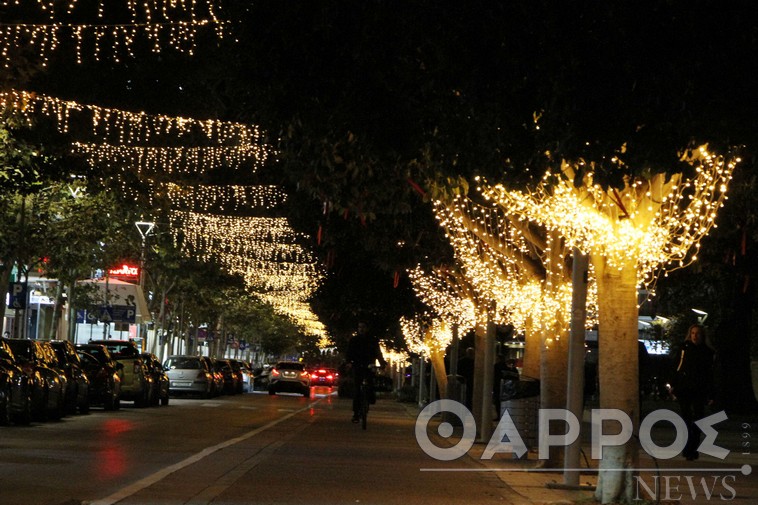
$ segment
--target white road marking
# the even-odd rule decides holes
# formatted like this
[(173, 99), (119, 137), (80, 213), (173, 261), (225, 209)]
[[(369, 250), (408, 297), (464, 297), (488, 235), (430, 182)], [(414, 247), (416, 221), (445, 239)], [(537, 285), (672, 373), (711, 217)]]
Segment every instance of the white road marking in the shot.
[(225, 441), (211, 447), (209, 447), (175, 464), (158, 471), (104, 498), (97, 500), (83, 503), (89, 505), (112, 505), (158, 482), (173, 473), (198, 462), (210, 455), (222, 449), (226, 448), (255, 436), (302, 412), (310, 409), (315, 404), (321, 400), (317, 400), (305, 406), (267, 424), (242, 435)]

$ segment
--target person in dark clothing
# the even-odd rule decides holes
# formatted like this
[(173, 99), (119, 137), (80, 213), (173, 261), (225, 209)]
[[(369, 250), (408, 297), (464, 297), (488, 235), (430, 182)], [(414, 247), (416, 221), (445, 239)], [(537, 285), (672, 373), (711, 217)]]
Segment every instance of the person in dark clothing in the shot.
[(364, 378), (368, 380), (369, 402), (374, 403), (375, 399), (373, 387), (374, 372), (372, 368), (378, 360), (382, 367), (386, 367), (386, 362), (381, 352), (378, 338), (369, 332), (368, 324), (365, 322), (358, 322), (357, 332), (350, 340), (347, 347), (346, 360), (350, 365), (354, 383), (353, 408), (353, 413), (352, 422), (357, 423), (360, 419), (360, 399), (357, 393), (360, 384), (363, 382)]
[(473, 387), (475, 358), (475, 351), (473, 347), (468, 347), (465, 351), (464, 357), (459, 360), (457, 366), (457, 371), (460, 376), (462, 376), (466, 387), (465, 406), (470, 410), (472, 410), (473, 398)]
[[(506, 360), (503, 355), (498, 354), (494, 365), (493, 382), (493, 403), (496, 413), (495, 420), (499, 420), (501, 413), (501, 398), (503, 383), (512, 388), (513, 386), (512, 381), (519, 381), (519, 373), (513, 360)], [(507, 385), (508, 381), (512, 382)]]
[(679, 404), (681, 415), (687, 426), (688, 432), (687, 442), (682, 454), (688, 461), (698, 459), (698, 453), (697, 449), (700, 443), (700, 431), (695, 422), (705, 416), (705, 407), (713, 402), (713, 374), (714, 352), (705, 342), (705, 332), (702, 325), (696, 324), (689, 327), (687, 336), (676, 356), (677, 361), (673, 388), (673, 392)]

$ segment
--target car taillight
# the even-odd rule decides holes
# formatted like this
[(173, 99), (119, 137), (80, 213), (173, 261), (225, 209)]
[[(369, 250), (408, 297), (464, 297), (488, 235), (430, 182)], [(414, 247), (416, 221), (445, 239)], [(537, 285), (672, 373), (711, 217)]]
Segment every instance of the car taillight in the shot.
[(309, 378), (309, 373), (305, 371), (302, 371), (301, 373), (301, 377), (304, 378)]
[(280, 372), (276, 369), (272, 369), (271, 371), (271, 375), (274, 376), (279, 376), (280, 374)]
[(334, 377), (330, 374), (331, 375), (327, 375), (326, 378), (332, 380), (333, 378)]
[(319, 369), (318, 372), (320, 374), (325, 374), (326, 372), (327, 371), (323, 369)]

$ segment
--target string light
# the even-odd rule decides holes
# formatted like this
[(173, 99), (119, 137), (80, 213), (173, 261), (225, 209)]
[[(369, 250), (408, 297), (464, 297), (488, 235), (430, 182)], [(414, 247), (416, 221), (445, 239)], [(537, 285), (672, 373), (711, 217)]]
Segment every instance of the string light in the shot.
[(257, 126), (235, 122), (229, 122), (211, 119), (201, 120), (183, 117), (149, 114), (145, 112), (132, 112), (69, 101), (25, 91), (11, 90), (0, 92), (0, 106), (7, 110), (18, 114), (27, 124), (31, 125), (35, 116), (43, 116), (55, 121), (59, 132), (68, 134), (72, 116), (87, 115), (82, 120), (90, 122), (93, 136), (116, 139), (118, 145), (127, 145), (151, 142), (153, 137), (170, 136), (182, 137), (195, 133), (201, 133), (207, 141), (219, 145), (249, 146), (257, 145), (264, 149), (271, 149), (265, 144), (261, 130)]
[[(93, 58), (99, 61), (104, 47), (109, 47), (111, 56), (117, 63), (122, 56), (134, 57), (133, 49), (137, 38), (141, 35), (147, 39), (154, 53), (160, 53), (164, 44), (179, 52), (192, 55), (195, 49), (198, 31), (203, 27), (212, 26), (218, 38), (223, 38), (226, 24), (219, 17), (220, 4), (210, 1), (188, 1), (138, 2), (130, 0), (126, 2), (130, 15), (130, 23), (105, 23), (101, 21), (109, 17), (102, 0), (98, 4), (97, 17), (101, 22), (82, 24), (65, 21), (60, 17), (92, 15), (76, 12), (77, 1), (65, 2), (65, 13), (60, 13), (55, 2), (38, 2), (39, 7), (47, 15), (48, 23), (0, 23), (0, 54), (7, 69), (10, 65), (10, 54), (13, 49), (21, 47), (32, 47), (45, 65), (49, 60), (49, 55), (60, 47), (62, 38), (70, 38), (74, 44), (77, 64), (83, 62), (83, 49), (87, 41), (91, 41)], [(2, 7), (18, 6), (18, 2), (4, 1)]]
[(715, 224), (716, 213), (727, 198), (726, 189), (740, 158), (729, 159), (710, 153), (705, 145), (683, 155), (681, 159), (695, 168), (695, 178), (684, 181), (680, 173), (667, 178), (665, 174), (657, 174), (648, 179), (626, 179), (623, 189), (604, 189), (593, 181), (593, 173), (590, 169), (579, 187), (574, 186), (575, 167), (563, 162), (560, 175), (546, 174), (534, 192), (528, 193), (507, 190), (501, 185), (481, 185), (481, 193), (502, 208), (506, 214), (515, 216), (523, 222), (530, 221), (561, 234), (569, 247), (576, 247), (586, 254), (604, 257), (610, 267), (620, 268), (629, 264), (636, 265), (639, 284), (652, 289), (661, 273), (684, 267), (696, 260), (700, 241)]
[(169, 183), (166, 191), (173, 209), (189, 209), (195, 212), (206, 212), (212, 209), (222, 213), (230, 213), (253, 209), (270, 210), (286, 202), (287, 198), (286, 193), (276, 186), (270, 185), (249, 186), (235, 185), (215, 186), (205, 185), (185, 186)]
[(75, 142), (72, 145), (72, 152), (83, 156), (90, 165), (117, 168), (129, 167), (131, 171), (139, 175), (153, 175), (159, 173), (170, 176), (202, 175), (211, 171), (224, 169), (237, 170), (247, 170), (252, 173), (265, 164), (272, 152), (265, 145), (247, 144), (232, 146), (182, 147), (149, 147), (85, 143)]

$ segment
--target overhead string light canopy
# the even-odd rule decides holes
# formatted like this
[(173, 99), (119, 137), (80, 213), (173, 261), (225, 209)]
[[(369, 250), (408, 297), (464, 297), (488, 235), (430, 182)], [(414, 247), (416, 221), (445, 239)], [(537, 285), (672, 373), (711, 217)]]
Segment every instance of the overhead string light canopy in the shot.
[[(64, 38), (73, 41), (77, 63), (83, 63), (85, 47), (90, 48), (93, 58), (98, 61), (106, 51), (113, 60), (119, 61), (122, 56), (134, 57), (134, 48), (137, 40), (142, 36), (148, 41), (154, 53), (161, 53), (164, 46), (192, 55), (195, 51), (198, 31), (207, 25), (213, 28), (217, 37), (222, 39), (226, 23), (219, 18), (220, 2), (211, 0), (158, 0), (138, 2), (133, 0), (119, 2), (112, 0), (107, 1), (99, 0), (96, 12), (85, 12), (77, 0), (62, 1), (36, 1), (38, 12), (31, 9), (28, 2), (2, 0), (0, 4), (6, 11), (6, 19), (23, 20), (27, 22), (0, 23), (0, 54), (6, 68), (10, 66), (12, 49), (31, 45), (45, 66), (49, 60), (49, 55), (61, 46)], [(84, 19), (94, 21), (85, 23), (76, 22)]]
[(80, 103), (26, 91), (10, 90), (0, 92), (0, 105), (7, 110), (17, 113), (28, 123), (32, 123), (33, 118), (41, 116), (55, 121), (59, 132), (68, 134), (74, 115), (79, 120), (90, 124), (92, 136), (102, 139), (113, 139), (119, 145), (125, 145), (146, 143), (163, 136), (183, 137), (196, 133), (203, 134), (207, 143), (219, 146), (248, 146), (252, 149), (266, 149), (272, 152), (265, 142), (261, 129), (255, 125), (211, 119), (197, 119), (175, 116), (149, 114), (142, 111), (134, 112)]

